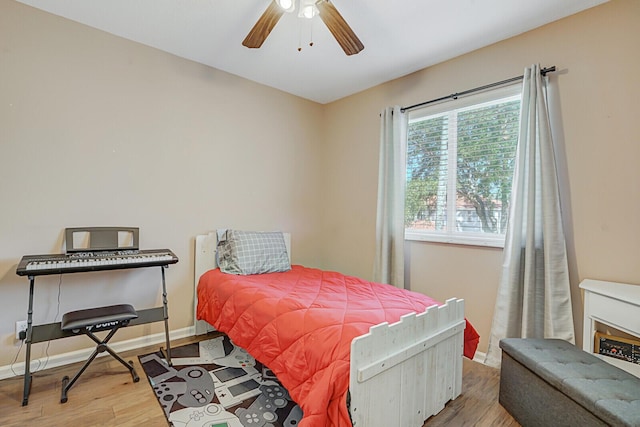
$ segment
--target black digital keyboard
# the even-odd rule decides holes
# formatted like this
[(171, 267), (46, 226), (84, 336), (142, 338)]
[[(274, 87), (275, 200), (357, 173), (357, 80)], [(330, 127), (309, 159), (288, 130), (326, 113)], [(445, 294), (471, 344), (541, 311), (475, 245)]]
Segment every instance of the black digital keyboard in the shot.
[(68, 254), (34, 255), (23, 256), (16, 270), (16, 274), (20, 276), (32, 276), (107, 270), (123, 269), (158, 266), (163, 266), (178, 263), (178, 258), (170, 249), (157, 249), (155, 250), (96, 251), (78, 252)]

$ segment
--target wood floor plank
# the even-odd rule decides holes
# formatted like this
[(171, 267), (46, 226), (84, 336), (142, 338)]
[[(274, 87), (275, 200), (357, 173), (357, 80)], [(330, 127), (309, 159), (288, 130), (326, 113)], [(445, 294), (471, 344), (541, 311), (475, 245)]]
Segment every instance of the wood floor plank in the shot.
[(499, 426), (508, 427), (520, 426), (498, 402), (499, 382), (499, 370), (485, 366), (479, 363), (464, 359), (463, 364), (463, 377), (462, 394), (455, 400), (448, 403), (443, 411), (425, 422), (424, 427), (447, 426), (466, 426), (489, 427)]
[[(21, 406), (23, 377), (15, 377), (0, 381), (0, 425), (4, 427), (22, 427), (27, 425), (66, 426), (76, 427), (95, 426), (112, 427), (169, 426), (136, 356), (156, 351), (158, 346), (139, 349), (121, 354), (125, 360), (132, 360), (140, 378), (140, 382), (134, 383), (128, 370), (110, 357), (100, 357), (95, 360), (68, 392), (68, 403), (60, 404), (61, 379), (66, 375), (72, 377), (83, 363), (48, 369), (34, 374), (28, 406)], [(451, 426), (506, 427), (520, 426), (498, 402), (499, 380), (499, 370), (465, 359), (463, 365), (463, 383), (461, 396), (446, 405), (440, 413), (426, 421), (423, 427)], [(174, 347), (201, 340), (207, 336), (180, 339), (171, 343)]]

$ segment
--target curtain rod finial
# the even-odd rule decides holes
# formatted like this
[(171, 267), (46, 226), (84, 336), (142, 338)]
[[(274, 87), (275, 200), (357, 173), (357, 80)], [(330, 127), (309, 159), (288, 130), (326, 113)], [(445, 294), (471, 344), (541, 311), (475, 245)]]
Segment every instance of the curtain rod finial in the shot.
[(543, 68), (541, 71), (542, 76), (546, 76), (547, 73), (554, 72), (556, 71), (556, 66), (550, 66), (552, 67)]

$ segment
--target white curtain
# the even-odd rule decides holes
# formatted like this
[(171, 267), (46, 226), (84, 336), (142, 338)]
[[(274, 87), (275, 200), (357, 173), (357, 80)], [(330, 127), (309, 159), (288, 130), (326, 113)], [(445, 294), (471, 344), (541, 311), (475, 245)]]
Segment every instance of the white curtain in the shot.
[(407, 118), (399, 106), (385, 108), (381, 113), (380, 146), (376, 234), (376, 254), (373, 279), (376, 282), (391, 284), (400, 288), (404, 288), (404, 210), (406, 179), (406, 138)]
[(547, 103), (546, 78), (541, 76), (539, 66), (534, 65), (525, 69), (523, 86), (519, 136), (509, 215), (509, 220), (503, 256), (503, 269), (498, 291), (488, 349), (485, 363), (492, 366), (499, 366), (501, 360), (500, 339), (508, 337), (537, 338), (561, 338), (574, 344), (575, 340), (565, 239), (563, 230), (554, 149), (550, 127)]

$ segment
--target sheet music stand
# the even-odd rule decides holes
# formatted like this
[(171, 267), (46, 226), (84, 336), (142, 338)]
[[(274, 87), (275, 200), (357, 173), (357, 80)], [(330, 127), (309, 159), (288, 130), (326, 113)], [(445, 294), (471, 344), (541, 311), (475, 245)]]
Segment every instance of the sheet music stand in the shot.
[[(139, 250), (139, 228), (135, 227), (75, 227), (71, 228), (65, 228), (65, 238), (66, 252), (71, 253), (87, 251), (110, 251)], [(81, 244), (86, 242), (86, 246)]]

